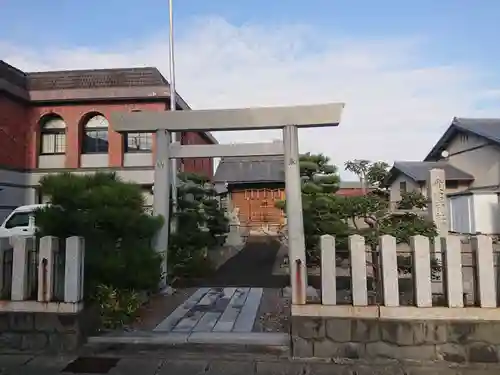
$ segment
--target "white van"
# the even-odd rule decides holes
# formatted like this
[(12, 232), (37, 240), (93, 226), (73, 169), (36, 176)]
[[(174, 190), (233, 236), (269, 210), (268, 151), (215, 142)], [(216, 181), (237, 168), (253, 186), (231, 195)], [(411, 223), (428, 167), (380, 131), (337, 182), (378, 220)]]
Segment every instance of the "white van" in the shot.
[(46, 207), (48, 204), (36, 204), (32, 205), (21, 206), (15, 209), (5, 220), (0, 226), (0, 238), (23, 235), (23, 236), (30, 235), (34, 235), (36, 230), (34, 216), (35, 211), (40, 208)]

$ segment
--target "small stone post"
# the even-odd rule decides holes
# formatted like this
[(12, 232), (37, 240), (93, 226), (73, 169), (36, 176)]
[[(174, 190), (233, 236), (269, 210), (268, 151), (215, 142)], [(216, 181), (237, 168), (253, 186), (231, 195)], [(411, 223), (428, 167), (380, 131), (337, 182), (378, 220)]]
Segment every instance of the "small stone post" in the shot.
[(68, 303), (76, 303), (83, 300), (84, 292), (84, 269), (85, 247), (84, 238), (75, 236), (66, 239), (66, 253), (65, 276), (64, 297), (64, 301)]
[(382, 268), (381, 266), (382, 276), (383, 296), (384, 306), (396, 307), (399, 306), (399, 292), (398, 275), (397, 252), (396, 237), (385, 235), (379, 238), (379, 245), (381, 256)]
[(493, 308), (497, 307), (497, 300), (494, 265), (493, 250), (493, 245), (491, 236), (479, 235), (472, 238), (471, 244), (476, 257), (477, 271), (477, 295), (476, 297), (479, 301), (480, 307), (485, 308)]
[(411, 237), (410, 241), (410, 245), (413, 255), (413, 279), (414, 283), (415, 299), (417, 307), (432, 307), (431, 271), (430, 260), (429, 238), (419, 235)]
[(27, 299), (28, 295), (28, 270), (29, 252), (33, 250), (35, 243), (35, 237), (20, 236), (18, 237), (11, 237), (10, 243), (13, 248), (12, 284), (11, 295), (11, 300), (16, 301), (23, 301)]
[(0, 292), (2, 292), (4, 288), (4, 271), (5, 251), (6, 251), (12, 248), (12, 247), (9, 242), (9, 238), (0, 238)]
[(349, 236), (348, 245), (351, 263), (351, 273), (352, 295), (352, 302), (354, 306), (368, 306), (367, 282), (366, 261), (366, 249), (364, 236), (356, 235)]
[(54, 285), (53, 286), (54, 278), (54, 261), (55, 255), (59, 250), (59, 245), (58, 238), (51, 236), (45, 236), (40, 239), (39, 257), (38, 266), (38, 301), (43, 302), (49, 302), (53, 299)]
[(336, 274), (336, 262), (335, 241), (335, 237), (330, 235), (322, 235), (320, 240), (321, 252), (321, 278), (322, 282), (321, 287), (321, 293), (322, 297), (321, 300), (323, 305), (337, 305)]
[(441, 247), (444, 252), (444, 268), (445, 280), (447, 303), (448, 307), (463, 307), (464, 305), (462, 274), (462, 265), (461, 242), (459, 237), (455, 236), (441, 237)]

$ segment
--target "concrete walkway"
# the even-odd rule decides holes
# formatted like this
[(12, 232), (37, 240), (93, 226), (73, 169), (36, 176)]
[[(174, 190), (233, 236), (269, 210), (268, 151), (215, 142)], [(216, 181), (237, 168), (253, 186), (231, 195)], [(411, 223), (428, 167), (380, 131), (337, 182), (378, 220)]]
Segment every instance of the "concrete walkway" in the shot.
[(0, 375), (55, 375), (59, 374), (136, 375), (199, 375), (203, 374), (214, 375), (320, 375), (430, 375), (438, 374), (443, 375), (487, 375), (500, 373), (499, 365), (450, 366), (443, 364), (429, 363), (425, 364), (384, 361), (371, 363), (354, 361), (341, 363), (329, 363), (293, 361), (271, 357), (263, 357), (252, 354), (202, 353), (197, 354), (172, 351), (156, 356), (96, 357), (57, 356), (0, 355)]

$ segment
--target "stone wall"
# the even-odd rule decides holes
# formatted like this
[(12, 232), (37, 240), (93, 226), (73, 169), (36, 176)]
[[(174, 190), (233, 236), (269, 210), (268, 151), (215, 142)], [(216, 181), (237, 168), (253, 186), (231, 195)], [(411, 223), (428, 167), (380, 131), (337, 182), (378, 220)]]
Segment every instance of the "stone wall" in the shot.
[(292, 316), (292, 349), (294, 357), (305, 358), (335, 358), (366, 359), (389, 358), (401, 360), (436, 361), (442, 361), (458, 363), (498, 363), (500, 359), (500, 322), (496, 321), (463, 322), (454, 322), (443, 320), (418, 321), (412, 320), (388, 320), (298, 316)]
[(0, 353), (18, 351), (35, 352), (44, 351), (57, 352), (72, 351), (76, 349), (83, 343), (87, 336), (95, 332), (98, 326), (99, 316), (94, 309), (85, 309), (80, 312), (75, 314), (39, 313), (18, 312), (0, 313)]

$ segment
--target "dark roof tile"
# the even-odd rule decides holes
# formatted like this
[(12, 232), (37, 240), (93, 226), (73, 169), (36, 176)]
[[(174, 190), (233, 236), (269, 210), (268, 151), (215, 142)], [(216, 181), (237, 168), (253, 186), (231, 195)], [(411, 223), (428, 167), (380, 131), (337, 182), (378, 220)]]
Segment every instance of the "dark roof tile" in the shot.
[[(223, 157), (218, 166), (213, 180), (216, 185), (216, 189), (219, 193), (225, 191), (225, 183), (231, 184), (252, 183), (285, 183), (284, 162), (284, 158), (279, 156), (271, 157), (264, 157)], [(356, 189), (361, 188), (361, 183), (358, 181), (341, 181), (339, 187), (343, 189)]]
[(482, 137), (495, 144), (500, 145), (500, 119), (490, 118), (454, 118), (451, 124), (429, 153), (424, 160), (429, 161), (437, 160), (441, 158), (441, 153), (455, 137), (458, 132), (464, 132), (476, 135)]
[(478, 135), (500, 144), (500, 119), (486, 118), (479, 119), (467, 118), (454, 118), (453, 125), (458, 128)]
[(283, 157), (223, 157), (218, 165), (213, 181), (218, 182), (231, 184), (246, 183), (271, 182), (284, 182), (284, 161)]
[(46, 72), (33, 72), (27, 73), (29, 90), (35, 91), (44, 90), (54, 90), (92, 88), (126, 87), (169, 86), (168, 82), (156, 68), (149, 67), (143, 68), (107, 69), (89, 70), (50, 71)]
[(396, 161), (389, 174), (388, 182), (391, 183), (395, 178), (397, 174), (397, 171), (406, 175), (416, 181), (422, 182), (427, 180), (430, 169), (443, 169), (447, 180), (457, 180), (470, 181), (474, 180), (474, 177), (467, 173), (453, 166), (446, 162), (435, 162), (403, 161)]
[(3, 79), (12, 84), (22, 89), (26, 89), (27, 85), (27, 78), (25, 73), (12, 66), (4, 61), (0, 60), (0, 79)]

